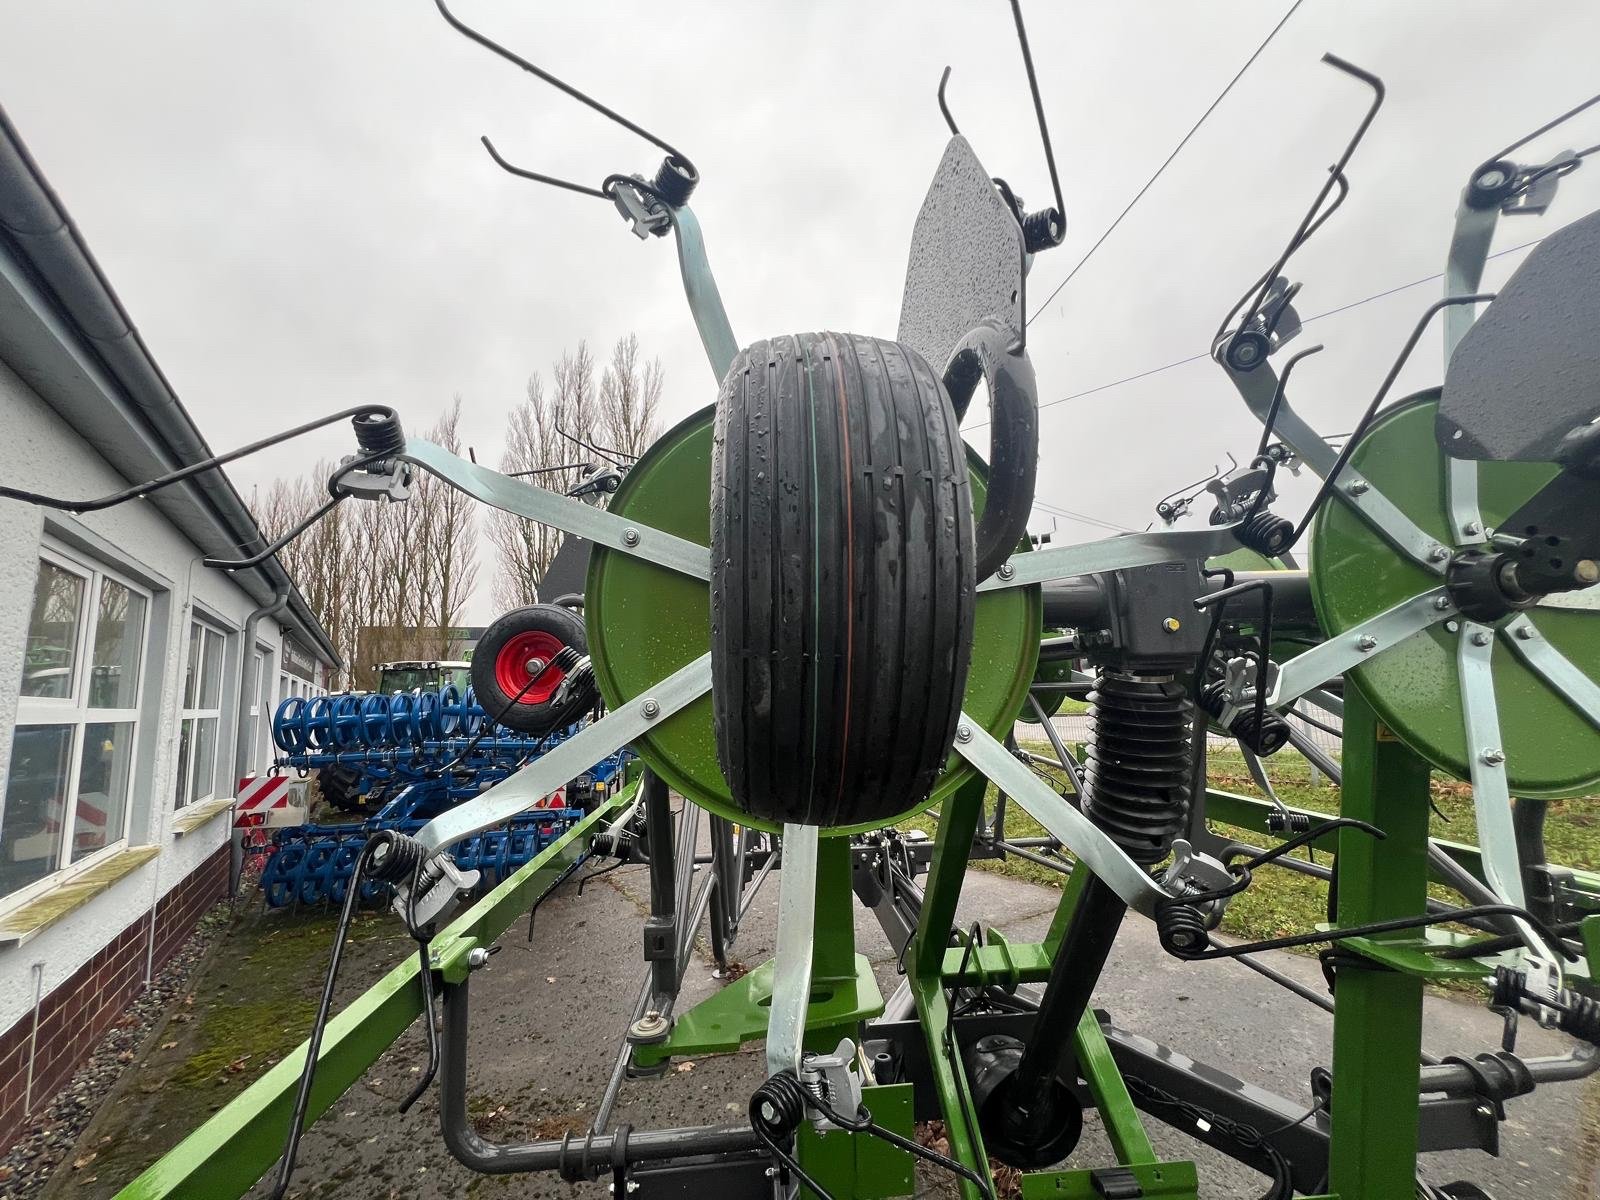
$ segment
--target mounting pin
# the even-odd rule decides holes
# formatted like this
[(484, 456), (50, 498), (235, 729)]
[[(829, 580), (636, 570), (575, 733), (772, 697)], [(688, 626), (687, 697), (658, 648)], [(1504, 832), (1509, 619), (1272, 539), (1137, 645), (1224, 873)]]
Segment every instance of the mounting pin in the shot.
[(1504, 751), (1499, 748), (1489, 748), (1482, 751), (1481, 758), (1484, 763), (1489, 765), (1496, 766), (1504, 763), (1506, 757)]
[(660, 709), (659, 703), (654, 698), (647, 698), (642, 703), (640, 709), (641, 714), (647, 719), (653, 720), (659, 715)]
[(1377, 648), (1378, 644), (1378, 640), (1373, 636), (1369, 634), (1363, 634), (1357, 640), (1356, 644), (1358, 649), (1364, 652), (1369, 652)]
[(635, 529), (630, 527), (624, 530), (622, 537), (624, 544), (630, 547), (637, 547), (641, 540), (639, 532)]

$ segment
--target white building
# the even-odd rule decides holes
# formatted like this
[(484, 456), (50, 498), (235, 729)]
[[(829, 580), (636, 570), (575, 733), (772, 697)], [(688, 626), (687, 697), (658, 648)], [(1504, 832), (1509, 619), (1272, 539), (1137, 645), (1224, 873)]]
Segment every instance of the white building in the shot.
[[(229, 883), (230, 807), (237, 780), (268, 765), (270, 712), (281, 695), (322, 691), (336, 654), (277, 560), (232, 573), (203, 566), (202, 558), (244, 556), (265, 545), (241, 498), (220, 470), (212, 470), (143, 499), (82, 515), (0, 497), (0, 1148), (15, 1138), (28, 1113), (59, 1086)], [(0, 111), (0, 486), (73, 499), (99, 497), (209, 457), (211, 452), (161, 373), (64, 209)]]

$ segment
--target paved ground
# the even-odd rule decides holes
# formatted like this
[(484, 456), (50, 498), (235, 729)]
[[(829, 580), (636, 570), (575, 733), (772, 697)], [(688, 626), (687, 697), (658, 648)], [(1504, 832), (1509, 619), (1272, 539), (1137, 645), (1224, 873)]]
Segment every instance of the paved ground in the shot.
[[(626, 868), (590, 885), (580, 899), (571, 885), (541, 909), (532, 945), (514, 928), (490, 968), (475, 977), (469, 1099), (482, 1131), (495, 1139), (553, 1135), (586, 1128), (639, 982), (639, 926), (646, 886), (643, 868)], [(1308, 1104), (1307, 1073), (1327, 1059), (1331, 1021), (1319, 1011), (1234, 963), (1180, 964), (1161, 953), (1146, 925), (1136, 921), (1120, 941), (1096, 999), (1119, 1023)], [(550, 1176), (501, 1179), (476, 1176), (455, 1164), (437, 1137), (437, 1106), (428, 1097), (402, 1118), (394, 1109), (424, 1060), (420, 1028), (414, 1028), (305, 1136), (294, 1195), (375, 1198), (606, 1196), (607, 1184), (567, 1185)], [(1584, 1121), (1600, 1099), (1600, 1086), (1591, 1080), (1586, 1105), (1580, 1085), (1548, 1088), (1512, 1103), (1501, 1160), (1477, 1154), (1437, 1156), (1428, 1163), (1432, 1179), (1474, 1178), (1501, 1199), (1590, 1200), (1600, 1195), (1600, 1129)], [(662, 1079), (627, 1083), (617, 1117), (640, 1127), (737, 1120), (763, 1071), (759, 1053), (749, 1052), (687, 1064)], [(1042, 935), (1057, 898), (1052, 890), (990, 874), (969, 874), (963, 919), (981, 918), (1016, 939)], [(1160, 1153), (1199, 1160), (1206, 1200), (1260, 1196), (1263, 1179), (1160, 1124), (1152, 1129)], [(1479, 1008), (1447, 999), (1429, 999), (1430, 1050), (1439, 1054), (1486, 1049), (1498, 1038), (1498, 1022)], [(775, 878), (756, 900), (737, 948), (737, 958), (754, 965), (771, 952), (778, 895)], [(858, 945), (874, 960), (886, 995), (895, 984), (895, 966), (886, 942), (867, 913), (858, 921)], [(720, 986), (702, 956), (692, 964), (682, 1000), (686, 1005)], [(1109, 1161), (1103, 1137), (1092, 1126), (1074, 1159), (1087, 1166)], [(1564, 1053), (1564, 1039), (1532, 1029), (1520, 1049), (1527, 1053)], [(1321, 982), (1316, 962), (1284, 955), (1274, 964), (1307, 982)], [(368, 954), (405, 954), (406, 943), (374, 940)], [(60, 1195), (108, 1195), (81, 1182)]]

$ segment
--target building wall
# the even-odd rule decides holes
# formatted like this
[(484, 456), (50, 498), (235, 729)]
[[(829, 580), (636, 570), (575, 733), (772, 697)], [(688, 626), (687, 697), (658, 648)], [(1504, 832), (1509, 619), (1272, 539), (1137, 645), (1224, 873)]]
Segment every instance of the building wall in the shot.
[[(241, 664), (243, 627), (256, 602), (223, 573), (200, 567), (201, 554), (152, 507), (140, 501), (77, 517), (0, 499), (0, 805), (10, 765), (28, 623), (42, 540), (53, 536), (81, 556), (98, 559), (150, 589), (138, 734), (130, 798), (129, 846), (156, 846), (160, 853), (22, 945), (0, 945), (0, 1047), (11, 1044), (19, 1025), (31, 1027), (37, 969), (47, 998), (101, 960), (115, 941), (123, 967), (137, 958), (137, 983), (142, 985), (151, 950), (146, 922), (129, 919), (165, 902), (178, 886), (214, 870), (220, 853), (225, 862), (230, 820), (225, 811), (191, 832), (179, 834), (173, 825), (181, 697), (190, 619), (198, 614), (227, 632), (217, 740), (219, 796), (231, 793)], [(4, 364), (0, 362), (0, 477), (9, 485), (54, 495), (93, 496), (125, 487), (124, 481)], [(270, 618), (258, 622), (255, 641), (269, 650), (264, 669), (275, 682), (279, 674), (280, 625)], [(97, 978), (106, 990), (101, 1007), (126, 1003), (128, 979), (115, 972)], [(169, 952), (180, 927), (169, 925), (164, 935), (157, 921), (155, 958)], [(14, 899), (0, 898), (0, 924), (17, 906)], [(137, 955), (121, 943), (142, 937), (147, 943)], [(257, 742), (262, 745), (269, 710), (257, 722)], [(192, 905), (174, 908), (167, 908), (190, 919)], [(0, 1082), (10, 1076), (0, 1054)]]

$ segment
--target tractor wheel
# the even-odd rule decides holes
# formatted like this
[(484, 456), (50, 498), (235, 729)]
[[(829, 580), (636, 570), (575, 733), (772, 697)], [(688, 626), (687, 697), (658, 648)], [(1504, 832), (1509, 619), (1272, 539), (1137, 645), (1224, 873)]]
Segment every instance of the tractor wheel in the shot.
[(364, 795), (359, 789), (363, 777), (362, 772), (351, 767), (340, 765), (331, 765), (318, 770), (318, 786), (324, 800), (334, 808), (343, 811), (353, 811), (363, 807)]
[(512, 610), (493, 621), (477, 644), (471, 666), (474, 693), (488, 720), (522, 733), (540, 735), (573, 723), (596, 703), (594, 687), (583, 688), (558, 705), (554, 698), (567, 673), (561, 666), (548, 665), (562, 649), (570, 647), (580, 655), (588, 654), (583, 618), (569, 609), (547, 604), (537, 604)]
[(711, 497), (713, 708), (719, 759), (735, 802), (748, 815), (772, 821), (839, 827), (892, 818), (925, 799), (946, 761), (953, 739), (971, 655), (975, 596), (972, 497), (962, 440), (948, 394), (929, 364), (906, 345), (860, 336), (817, 332), (759, 342), (740, 353), (725, 377), (716, 414)]

